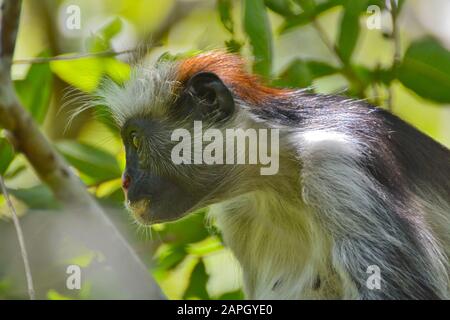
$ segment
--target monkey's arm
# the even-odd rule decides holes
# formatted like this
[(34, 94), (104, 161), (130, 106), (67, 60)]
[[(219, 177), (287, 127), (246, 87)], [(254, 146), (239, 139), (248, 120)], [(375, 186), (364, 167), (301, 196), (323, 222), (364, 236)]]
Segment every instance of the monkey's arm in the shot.
[[(302, 171), (301, 175), (303, 200), (312, 210), (333, 240), (332, 257), (332, 266), (343, 282), (344, 298), (377, 299), (426, 299), (445, 298), (447, 282), (445, 267), (440, 263), (439, 248), (436, 247), (426, 226), (416, 223), (412, 218), (417, 212), (411, 212), (411, 203), (407, 204), (395, 199), (379, 181), (373, 177), (365, 165), (366, 158), (354, 141), (343, 135), (327, 133), (311, 141), (305, 140), (302, 156)], [(374, 265), (379, 266), (381, 274), (381, 289), (369, 289), (366, 282), (370, 274), (366, 273), (368, 267)]]

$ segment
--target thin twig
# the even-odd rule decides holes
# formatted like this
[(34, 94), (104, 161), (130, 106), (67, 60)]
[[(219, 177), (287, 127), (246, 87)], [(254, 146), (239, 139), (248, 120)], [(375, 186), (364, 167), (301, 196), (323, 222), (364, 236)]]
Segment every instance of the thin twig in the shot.
[(313, 26), (318, 34), (322, 41), (329, 50), (338, 60), (341, 66), (344, 70), (344, 74), (350, 81), (354, 81), (358, 86), (358, 95), (363, 96), (363, 90), (364, 86), (363, 84), (350, 66), (347, 65), (339, 50), (331, 41), (318, 21), (314, 16), (311, 21)]
[(313, 18), (312, 23), (322, 41), (327, 47), (336, 57), (342, 65), (344, 64), (344, 60), (341, 55), (339, 51), (336, 47), (337, 46), (333, 45), (331, 41), (326, 34), (324, 30), (316, 18)]
[[(398, 27), (397, 22), (398, 15), (398, 11), (397, 0), (390, 0), (390, 11), (392, 22), (392, 32), (391, 37), (394, 43), (394, 53), (392, 71), (393, 69), (394, 75), (397, 71), (397, 69), (401, 61), (401, 47)], [(388, 100), (387, 102), (388, 110), (392, 112), (393, 108), (393, 90), (391, 86), (389, 86), (388, 91)]]
[(39, 64), (48, 63), (52, 61), (69, 60), (73, 60), (94, 57), (103, 57), (116, 56), (134, 52), (138, 49), (129, 49), (127, 50), (119, 51), (115, 51), (109, 50), (100, 52), (90, 53), (73, 54), (67, 55), (63, 55), (51, 57), (28, 58), (24, 59), (18, 59), (13, 61), (13, 64)]
[(8, 192), (2, 176), (0, 174), (0, 187), (10, 212), (16, 231), (19, 243), (21, 254), (23, 261), (25, 270), (28, 292), (30, 300), (35, 300), (35, 293), (33, 283), (32, 275), (29, 263), (26, 247), (22, 230), (15, 208), (12, 203)]

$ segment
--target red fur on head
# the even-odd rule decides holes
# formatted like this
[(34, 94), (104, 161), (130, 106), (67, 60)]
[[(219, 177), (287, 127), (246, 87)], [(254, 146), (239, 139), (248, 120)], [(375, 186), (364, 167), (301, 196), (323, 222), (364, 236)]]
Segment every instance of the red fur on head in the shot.
[(258, 104), (278, 96), (287, 94), (291, 90), (283, 89), (271, 88), (263, 85), (257, 76), (249, 74), (245, 69), (245, 64), (242, 58), (237, 55), (218, 51), (213, 51), (188, 58), (182, 61), (179, 66), (178, 81), (184, 84), (195, 74), (201, 72), (210, 72), (214, 73), (238, 96), (243, 100), (253, 104)]

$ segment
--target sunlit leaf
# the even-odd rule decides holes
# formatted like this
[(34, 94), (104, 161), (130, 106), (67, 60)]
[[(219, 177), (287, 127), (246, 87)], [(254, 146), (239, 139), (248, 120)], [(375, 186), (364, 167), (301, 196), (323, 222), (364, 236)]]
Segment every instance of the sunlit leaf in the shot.
[(96, 252), (92, 251), (88, 251), (76, 256), (71, 258), (66, 261), (66, 262), (69, 266), (69, 264), (80, 266), (78, 267), (84, 268), (88, 266), (93, 262), (96, 257)]
[(91, 92), (96, 89), (104, 72), (104, 66), (102, 58), (91, 57), (83, 58), (71, 60), (55, 60), (50, 62), (50, 69), (61, 79), (75, 87), (85, 92)]
[(450, 52), (443, 47), (435, 40), (431, 38), (425, 38), (411, 44), (407, 50), (404, 57), (403, 62), (400, 66), (398, 72), (398, 77), (405, 86), (414, 91), (421, 96), (442, 103), (450, 103)]
[(95, 194), (101, 202), (111, 205), (122, 205), (124, 201), (124, 195), (121, 185), (122, 187), (121, 179), (119, 178), (113, 180), (107, 181), (95, 186), (96, 190)]
[(263, 0), (243, 0), (243, 19), (244, 29), (249, 38), (254, 58), (255, 59), (253, 67), (254, 72), (255, 72), (266, 77), (270, 77), (272, 66), (272, 38), (271, 27)]
[(59, 293), (55, 290), (52, 289), (47, 292), (47, 298), (50, 300), (71, 300), (74, 298), (69, 297)]
[(216, 252), (223, 249), (224, 248), (222, 243), (218, 236), (211, 236), (213, 237), (208, 237), (205, 239), (199, 242), (192, 244), (188, 245), (187, 251), (190, 254), (201, 256), (204, 256), (213, 252)]
[(129, 79), (131, 70), (130, 65), (116, 59), (112, 58), (104, 58), (102, 61), (103, 66), (105, 74), (109, 77), (114, 81), (119, 84), (123, 83)]

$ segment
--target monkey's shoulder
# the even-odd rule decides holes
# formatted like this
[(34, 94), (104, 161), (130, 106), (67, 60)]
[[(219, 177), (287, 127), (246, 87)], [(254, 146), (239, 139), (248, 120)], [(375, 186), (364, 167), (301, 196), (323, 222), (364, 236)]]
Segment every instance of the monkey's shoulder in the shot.
[(432, 189), (438, 189), (443, 196), (450, 199), (450, 152), (447, 148), (413, 126), (390, 112), (361, 100), (350, 99), (346, 97), (331, 95), (309, 94), (301, 92), (285, 100), (275, 102), (268, 108), (262, 108), (255, 112), (260, 116), (264, 117), (275, 125), (294, 133), (289, 139), (299, 145), (301, 150), (320, 159), (334, 161), (338, 159), (342, 161), (355, 160), (374, 178), (392, 192), (402, 192), (414, 185), (427, 185)]

